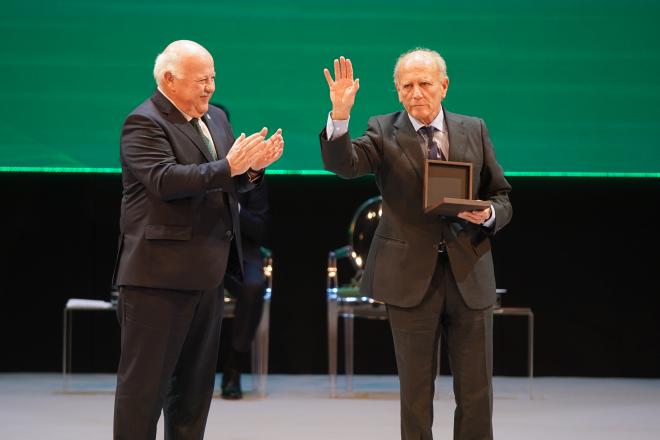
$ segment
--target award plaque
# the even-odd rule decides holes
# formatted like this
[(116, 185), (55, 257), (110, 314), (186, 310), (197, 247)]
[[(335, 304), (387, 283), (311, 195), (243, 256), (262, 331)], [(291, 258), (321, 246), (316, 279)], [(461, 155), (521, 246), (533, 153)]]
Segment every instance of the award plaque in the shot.
[(424, 211), (428, 214), (455, 216), (462, 211), (482, 210), (487, 208), (492, 204), (488, 201), (472, 200), (472, 187), (473, 167), (471, 163), (434, 160), (427, 160), (425, 164), (424, 183)]

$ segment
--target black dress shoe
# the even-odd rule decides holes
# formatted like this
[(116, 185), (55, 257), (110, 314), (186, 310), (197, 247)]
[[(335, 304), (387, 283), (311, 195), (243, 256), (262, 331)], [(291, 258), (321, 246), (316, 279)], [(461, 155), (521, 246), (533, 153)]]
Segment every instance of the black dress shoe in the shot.
[(223, 399), (234, 400), (241, 399), (243, 395), (242, 392), (240, 378), (240, 371), (235, 369), (230, 369), (224, 372), (223, 371), (221, 386), (222, 391), (221, 395)]

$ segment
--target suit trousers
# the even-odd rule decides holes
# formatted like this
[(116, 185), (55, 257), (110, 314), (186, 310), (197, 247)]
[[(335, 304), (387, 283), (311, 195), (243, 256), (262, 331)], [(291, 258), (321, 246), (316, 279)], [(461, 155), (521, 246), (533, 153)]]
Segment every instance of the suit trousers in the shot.
[(454, 440), (485, 440), (493, 438), (492, 423), (492, 329), (493, 321), (492, 308), (481, 310), (470, 310), (462, 299), (445, 254), (439, 254), (438, 261), (429, 290), (420, 305), (409, 308), (387, 306), (393, 336), (401, 393), (401, 439), (406, 440), (432, 440), (434, 381), (437, 371), (437, 357), (438, 339), (441, 333), (447, 345), (456, 403), (454, 418)]
[(223, 305), (223, 287), (201, 291), (183, 291), (121, 286), (118, 305), (118, 316), (121, 327), (121, 354), (117, 376), (114, 419), (114, 439), (155, 440), (157, 423), (162, 410), (164, 417), (164, 439), (169, 440), (182, 440), (203, 439), (213, 391), (218, 354)]
[(244, 273), (242, 281), (233, 276), (225, 276), (225, 286), (232, 296), (236, 297), (236, 304), (231, 331), (232, 348), (237, 351), (243, 353), (249, 352), (261, 318), (264, 301), (264, 291), (266, 284), (263, 271), (263, 263), (260, 254), (256, 253), (257, 258), (245, 258), (243, 261)]

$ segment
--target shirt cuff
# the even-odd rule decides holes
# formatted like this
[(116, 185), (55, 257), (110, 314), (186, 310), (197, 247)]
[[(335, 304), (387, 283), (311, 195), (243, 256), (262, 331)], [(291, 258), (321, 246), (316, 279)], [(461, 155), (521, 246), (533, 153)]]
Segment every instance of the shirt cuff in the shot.
[(495, 216), (496, 218), (495, 211), (493, 205), (491, 205), (491, 214), (490, 218), (483, 223), (482, 226), (490, 228), (494, 225), (495, 221)]
[(348, 126), (350, 118), (343, 120), (333, 120), (331, 116), (332, 112), (329, 111), (326, 126), (326, 130), (327, 140), (334, 140), (342, 136), (348, 132)]
[(265, 171), (264, 169), (257, 171), (250, 168), (247, 171), (248, 178), (249, 182), (253, 183), (259, 181), (263, 175)]

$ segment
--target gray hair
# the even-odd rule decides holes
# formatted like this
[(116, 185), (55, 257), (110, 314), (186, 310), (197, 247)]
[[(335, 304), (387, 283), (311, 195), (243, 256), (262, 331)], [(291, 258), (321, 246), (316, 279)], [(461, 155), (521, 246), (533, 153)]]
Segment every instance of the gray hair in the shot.
[(156, 58), (153, 71), (154, 78), (157, 84), (160, 85), (166, 72), (170, 72), (174, 77), (180, 77), (181, 73), (180, 65), (183, 58), (192, 55), (211, 55), (204, 47), (193, 41), (187, 40), (178, 40), (169, 44)]
[(426, 48), (421, 47), (417, 47), (406, 52), (400, 55), (397, 60), (394, 68), (393, 77), (395, 85), (397, 84), (397, 75), (399, 71), (401, 64), (410, 56), (414, 54), (420, 53), (426, 55), (433, 60), (437, 66), (440, 74), (441, 79), (446, 78), (447, 76), (447, 72), (446, 63), (442, 56), (437, 52), (433, 50)]

